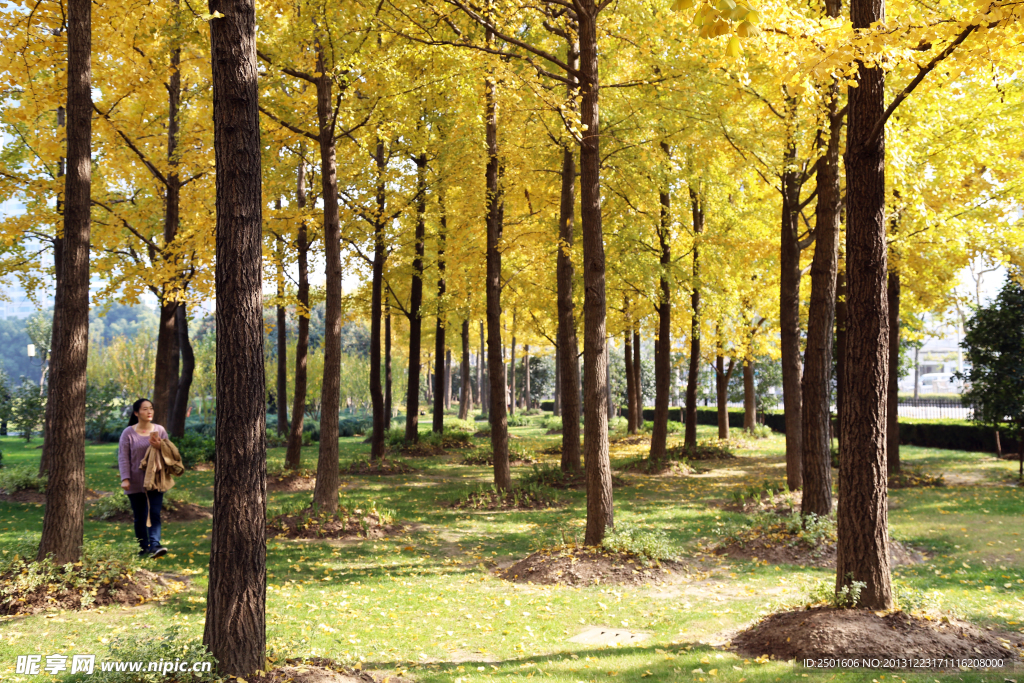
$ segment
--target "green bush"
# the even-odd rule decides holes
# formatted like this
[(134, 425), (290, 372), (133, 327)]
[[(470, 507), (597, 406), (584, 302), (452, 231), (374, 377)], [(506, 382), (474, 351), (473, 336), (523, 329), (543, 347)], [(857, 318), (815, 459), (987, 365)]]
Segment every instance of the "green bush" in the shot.
[(866, 587), (866, 582), (852, 581), (837, 592), (834, 579), (822, 579), (812, 588), (809, 596), (811, 605), (822, 604), (838, 609), (847, 609), (855, 607), (859, 599), (861, 591)]
[(533, 465), (531, 471), (524, 474), (520, 479), (521, 486), (536, 485), (542, 485), (556, 488), (563, 484), (570, 477), (558, 467), (551, 465), (542, 465), (544, 466)]
[(148, 668), (150, 662), (165, 663), (169, 667), (178, 661), (188, 664), (189, 669), (199, 664), (197, 668), (205, 669), (208, 662), (209, 671), (180, 671), (176, 672), (150, 671), (131, 672), (127, 671), (102, 671), (98, 662), (92, 674), (76, 673), (64, 679), (67, 683), (210, 683), (223, 679), (216, 673), (217, 661), (209, 652), (199, 636), (189, 637), (184, 634), (181, 626), (175, 625), (166, 629), (162, 636), (143, 637), (138, 634), (116, 636), (110, 646), (106, 661), (129, 662), (144, 662), (143, 667)]
[(90, 506), (90, 515), (99, 519), (106, 520), (123, 513), (131, 513), (131, 505), (127, 496), (116, 492), (110, 495), (104, 496), (93, 502)]
[(614, 552), (630, 553), (640, 558), (642, 564), (646, 566), (655, 561), (672, 558), (672, 556), (667, 537), (664, 531), (644, 529), (627, 522), (620, 522), (607, 534), (602, 542), (603, 547)]
[(551, 416), (553, 417), (548, 417), (541, 421), (541, 426), (547, 430), (561, 430), (563, 426), (562, 418), (559, 416)]
[(474, 433), (477, 429), (477, 425), (473, 422), (469, 420), (464, 420), (457, 418), (447, 418), (444, 423), (445, 432), (464, 432), (470, 434)]
[(508, 417), (507, 420), (507, 425), (510, 427), (521, 427), (530, 425), (531, 421), (526, 417), (520, 414), (516, 414)]
[(42, 492), (45, 488), (47, 479), (45, 476), (41, 478), (37, 477), (35, 471), (28, 467), (24, 466), (17, 466), (13, 467), (6, 467), (0, 470), (0, 491), (9, 495), (21, 490), (34, 490)]
[(186, 468), (194, 467), (197, 463), (214, 462), (216, 447), (215, 439), (196, 432), (186, 431), (183, 435), (172, 440), (177, 447)]

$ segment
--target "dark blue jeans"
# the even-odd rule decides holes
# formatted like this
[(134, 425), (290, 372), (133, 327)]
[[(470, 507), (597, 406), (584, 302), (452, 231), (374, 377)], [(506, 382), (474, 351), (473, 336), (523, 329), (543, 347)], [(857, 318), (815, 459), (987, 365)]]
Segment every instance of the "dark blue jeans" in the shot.
[[(151, 552), (160, 546), (161, 523), (161, 515), (163, 492), (151, 490), (144, 492), (127, 494), (133, 511), (135, 534), (140, 545), (141, 550)], [(151, 524), (147, 527), (147, 513)]]

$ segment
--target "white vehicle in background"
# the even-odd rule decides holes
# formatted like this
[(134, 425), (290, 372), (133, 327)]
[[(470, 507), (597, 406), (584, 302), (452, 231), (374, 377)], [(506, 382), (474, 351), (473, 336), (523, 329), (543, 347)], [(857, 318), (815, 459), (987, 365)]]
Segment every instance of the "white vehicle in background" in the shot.
[(963, 385), (961, 381), (955, 378), (952, 373), (928, 373), (921, 376), (920, 381), (920, 391), (930, 393), (961, 393), (963, 389)]

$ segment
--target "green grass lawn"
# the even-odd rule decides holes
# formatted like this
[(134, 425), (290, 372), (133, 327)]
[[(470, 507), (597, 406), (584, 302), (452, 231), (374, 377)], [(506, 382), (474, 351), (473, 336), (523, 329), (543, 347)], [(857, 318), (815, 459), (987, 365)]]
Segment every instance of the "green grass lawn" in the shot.
[[(409, 460), (421, 471), (399, 477), (342, 477), (341, 500), (348, 507), (376, 505), (395, 510), (397, 520), (413, 525), (407, 534), (382, 541), (268, 541), (267, 640), (273, 658), (325, 656), (344, 664), (406, 672), (420, 681), (516, 681), (530, 678), (569, 683), (581, 681), (769, 681), (812, 680), (1002, 681), (1005, 674), (893, 674), (875, 671), (803, 671), (786, 662), (759, 663), (713, 647), (761, 616), (783, 608), (802, 606), (815, 583), (834, 578), (831, 570), (731, 561), (704, 553), (716, 538), (750, 522), (747, 515), (725, 512), (707, 503), (763, 481), (784, 482), (784, 437), (775, 435), (763, 440), (741, 442), (737, 459), (700, 464), (708, 470), (695, 476), (622, 475), (628, 485), (615, 489), (615, 519), (665, 531), (680, 559), (689, 564), (689, 579), (667, 585), (559, 587), (510, 584), (493, 576), (493, 568), (522, 558), (533, 550), (583, 535), (585, 503), (583, 492), (558, 492), (567, 506), (530, 512), (454, 511), (447, 503), (461, 493), (491, 480), (489, 468), (459, 465), (459, 453)], [(891, 490), (890, 519), (893, 537), (922, 549), (933, 557), (923, 564), (896, 569), (897, 578), (923, 594), (935, 608), (953, 612), (985, 626), (1024, 631), (1024, 566), (1020, 525), (1022, 489), (1010, 484), (1017, 465), (985, 454), (902, 447), (903, 465), (933, 475), (943, 473), (952, 484), (946, 488)], [(95, 654), (102, 659), (114, 637), (156, 637), (169, 625), (181, 625), (187, 634), (202, 637), (211, 523), (164, 524), (165, 558), (145, 561), (151, 569), (190, 576), (190, 589), (139, 607), (57, 612), (0, 620), (0, 680), (44, 680), (50, 675), (16, 676), (17, 654)], [(43, 506), (0, 502), (0, 555), (7, 560), (19, 545), (39, 541)], [(87, 446), (86, 484), (97, 492), (117, 490), (116, 443)], [(598, 648), (567, 641), (587, 625), (630, 628), (651, 634), (638, 646)], [(534, 418), (529, 426), (511, 428), (514, 444), (555, 465), (560, 456), (539, 454), (539, 449), (559, 443)], [(174, 490), (196, 504), (212, 506), (213, 472), (188, 471)], [(134, 553), (131, 525), (86, 520), (85, 538), (119, 544)], [(0, 437), (5, 464), (38, 467), (40, 442)], [(311, 492), (270, 494), (268, 515), (296, 508), (311, 499)], [(342, 462), (369, 455), (361, 436), (341, 439)], [(613, 446), (613, 464), (646, 452), (642, 446)], [(283, 466), (284, 448), (268, 452), (269, 469)], [(316, 447), (303, 451), (304, 466), (315, 467)], [(714, 428), (701, 426), (700, 438), (714, 437)]]

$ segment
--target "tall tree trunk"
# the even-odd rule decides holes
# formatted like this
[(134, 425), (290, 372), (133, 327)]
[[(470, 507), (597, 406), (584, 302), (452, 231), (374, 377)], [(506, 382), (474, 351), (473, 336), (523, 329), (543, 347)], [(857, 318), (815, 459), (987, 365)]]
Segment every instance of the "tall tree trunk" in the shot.
[(165, 287), (161, 294), (155, 365), (154, 390), (152, 402), (154, 407), (153, 423), (164, 425), (168, 425), (170, 416), (170, 411), (173, 395), (171, 389), (172, 367), (172, 356), (174, 349), (175, 326), (177, 301), (170, 298), (170, 294)]
[(573, 150), (569, 147), (564, 147), (562, 156), (559, 231), (559, 246), (556, 260), (558, 327), (557, 334), (559, 358), (560, 409), (562, 418), (562, 438), (561, 471), (576, 473), (581, 471), (580, 411), (580, 376), (573, 293), (575, 270), (570, 256), (574, 238), (575, 186), (576, 164)]
[[(659, 273), (660, 297), (657, 309), (659, 326), (655, 349), (655, 410), (649, 458), (654, 462), (666, 458), (669, 404), (671, 385), (671, 290), (668, 270), (671, 266), (671, 236), (670, 193), (666, 190), (659, 193), (660, 207), (660, 227), (658, 231), (660, 254)], [(667, 159), (671, 159), (671, 152), (667, 143), (662, 142), (661, 147)]]
[[(811, 294), (802, 393), (802, 458), (803, 480), (802, 513), (826, 516), (832, 512), (831, 442), (831, 382), (833, 339), (835, 316), (840, 202), (839, 155), (842, 120), (837, 114), (838, 85), (834, 82), (828, 94), (829, 138), (824, 156), (818, 162), (817, 178), (818, 198), (815, 223), (815, 249), (811, 267)], [(838, 0), (829, 0), (826, 9), (829, 17), (838, 17), (842, 6)]]
[(168, 430), (170, 435), (176, 437), (184, 437), (188, 408), (189, 394), (194, 374), (195, 364), (194, 352), (190, 342), (188, 330), (186, 305), (182, 303), (178, 306), (176, 325), (178, 340), (182, 361), (182, 368), (173, 405), (173, 418)]
[(846, 374), (847, 362), (846, 357), (848, 313), (846, 277), (846, 267), (841, 257), (837, 275), (836, 320), (836, 396), (837, 412), (836, 416), (837, 428), (837, 440), (840, 462), (844, 452), (844, 441), (842, 425), (846, 395)]
[(326, 276), (325, 327), (323, 344), (324, 358), (321, 400), (319, 455), (313, 501), (314, 507), (323, 512), (334, 513), (338, 507), (339, 469), (338, 434), (340, 411), (341, 318), (342, 270), (340, 254), (340, 230), (337, 187), (332, 88), (332, 81), (325, 64), (323, 47), (317, 42), (317, 71), (321, 75), (316, 81), (319, 143), (321, 159), (322, 197), (324, 208), (324, 245)]
[(384, 374), (385, 378), (384, 411), (386, 428), (389, 429), (393, 415), (392, 378), (392, 358), (391, 347), (392, 343), (391, 324), (391, 310), (390, 305), (385, 304), (385, 336), (384, 340), (385, 350)]
[(750, 358), (744, 362), (743, 370), (744, 388), (744, 428), (748, 433), (752, 433), (756, 426), (756, 402), (754, 380), (754, 366), (755, 362)]
[[(51, 432), (53, 403), (47, 400), (44, 411), (43, 443), (41, 453), (40, 465), (37, 476), (41, 478), (47, 474), (49, 465), (49, 455), (52, 447)], [(62, 237), (55, 235), (53, 239), (54, 276), (56, 292), (61, 291), (61, 286), (63, 263), (64, 241)], [(59, 309), (55, 301), (54, 314), (51, 322), (50, 357), (60, 338), (58, 313)], [(57, 215), (63, 215), (64, 211), (63, 192), (64, 188), (60, 187), (57, 193), (55, 205)], [(62, 155), (58, 160), (57, 175), (59, 184), (65, 177), (65, 159)], [(60, 105), (57, 109), (57, 127), (65, 127), (66, 109)], [(40, 380), (40, 393), (42, 396), (45, 372), (45, 368)], [(57, 36), (62, 35), (62, 29), (56, 29), (52, 32)]]
[(889, 372), (887, 398), (887, 473), (892, 474), (901, 472), (898, 408), (899, 398), (898, 392), (900, 343), (900, 320), (901, 286), (899, 270), (894, 268), (888, 272), (887, 296), (889, 311)]
[(480, 321), (479, 327), (480, 347), (480, 351), (477, 369), (478, 373), (478, 383), (482, 416), (486, 416), (489, 414), (490, 396), (489, 383), (486, 376), (485, 367), (487, 357), (485, 347), (485, 342), (484, 321)]
[(555, 377), (553, 393), (553, 397), (552, 416), (561, 416), (561, 389), (561, 352), (560, 347), (556, 344), (555, 348), (554, 371)]
[(731, 359), (726, 367), (723, 349), (720, 342), (718, 349), (718, 354), (716, 358), (716, 396), (718, 431), (718, 439), (729, 439), (729, 419), (727, 403), (728, 397), (728, 385), (735, 366), (735, 359)]
[[(787, 481), (790, 490), (802, 488), (802, 433), (800, 331), (800, 282), (801, 276), (799, 234), (799, 208), (801, 184), (796, 158), (797, 154), (796, 142), (790, 138), (786, 146), (782, 179), (782, 202), (780, 248), (780, 340), (783, 383)], [(796, 118), (796, 103), (794, 98), (787, 98), (787, 107), (792, 117)]]
[[(516, 350), (516, 338), (514, 332), (511, 341), (510, 368), (510, 377), (509, 404), (510, 414), (514, 414), (517, 406), (517, 394), (516, 387), (515, 366), (516, 358), (515, 354)], [(513, 329), (515, 329), (514, 320), (515, 316), (513, 313)]]
[(374, 250), (372, 266), (371, 298), (370, 365), (370, 390), (373, 419), (373, 429), (371, 439), (371, 462), (384, 458), (386, 448), (385, 435), (391, 416), (385, 412), (385, 402), (382, 389), (381, 368), (381, 328), (383, 285), (383, 271), (385, 259), (385, 218), (386, 186), (384, 173), (386, 165), (384, 143), (378, 138), (374, 157), (377, 173), (376, 204), (376, 214), (374, 218)]
[(277, 414), (277, 433), (282, 436), (288, 433), (287, 384), (287, 337), (286, 308), (284, 304), (285, 288), (283, 261), (283, 239), (278, 238), (279, 254), (278, 261), (277, 288), (278, 304), (276, 308), (277, 328), (277, 394), (276, 398)]
[(530, 348), (528, 343), (524, 348), (525, 353), (523, 362), (524, 372), (524, 402), (525, 410), (529, 411), (532, 407), (532, 402), (530, 382)]
[(452, 392), (452, 352), (449, 347), (445, 352), (445, 381), (444, 400), (445, 410), (450, 410), (451, 406)]
[[(292, 417), (285, 463), (287, 469), (297, 470), (301, 465), (302, 434), (306, 407), (308, 342), (309, 338), (309, 319), (308, 240), (306, 223), (303, 221), (299, 224), (296, 244), (298, 260), (298, 304), (297, 308), (298, 320), (298, 335), (296, 345), (295, 372)], [(305, 169), (304, 160), (300, 154), (297, 172), (297, 206), (301, 209), (306, 207)]]
[(410, 443), (418, 443), (418, 427), (421, 366), (421, 312), (423, 280), (423, 265), (426, 211), (426, 154), (422, 153), (416, 158), (417, 172), (417, 216), (415, 224), (415, 253), (411, 286), (410, 307), (408, 318), (410, 326), (408, 372), (408, 383), (406, 401), (406, 413), (405, 440)]
[(48, 478), (42, 535), (36, 559), (43, 560), (50, 554), (56, 564), (75, 562), (81, 557), (84, 529), (84, 493), (86, 368), (88, 352), (91, 160), (91, 4), (85, 0), (69, 0), (67, 22), (67, 174), (65, 178), (64, 230), (61, 278), (55, 297), (55, 318), (60, 320), (58, 335), (51, 349), (52, 362), (49, 387), (51, 426), (59, 426), (49, 433)]
[(639, 331), (639, 326), (633, 330), (633, 339), (632, 348), (633, 358), (634, 398), (637, 417), (637, 429), (641, 428), (644, 422), (643, 410), (644, 406), (643, 379), (641, 372), (641, 339)]
[(632, 435), (637, 433), (637, 414), (635, 396), (636, 387), (633, 375), (632, 360), (632, 332), (628, 328), (624, 333), (624, 360), (626, 384), (627, 424), (627, 433)]
[[(489, 76), (485, 86), (485, 121), (488, 162), (486, 168), (487, 211), (486, 260), (486, 300), (488, 371), (490, 395), (489, 416), (494, 467), (494, 483), (498, 490), (503, 491), (511, 488), (512, 484), (509, 461), (506, 404), (506, 385), (501, 343), (501, 252), (499, 248), (503, 229), (503, 199), (499, 175), (498, 127), (494, 80)], [(494, 39), (489, 29), (487, 35), (488, 45)]]
[(692, 186), (689, 190), (692, 208), (692, 219), (694, 235), (691, 307), (692, 311), (690, 356), (687, 379), (686, 398), (685, 433), (684, 448), (691, 452), (696, 450), (696, 407), (701, 348), (701, 331), (700, 327), (701, 307), (700, 281), (701, 276), (700, 263), (700, 246), (701, 236), (704, 230), (705, 214), (699, 193)]
[(246, 676), (265, 668), (266, 536), (266, 465), (261, 264), (262, 229), (261, 152), (259, 132), (255, 8), (249, 0), (212, 0), (209, 10), (224, 15), (210, 24), (216, 173), (217, 417), (214, 498), (208, 592), (204, 640), (223, 674)]
[(463, 320), (461, 333), (462, 353), (460, 367), (460, 396), (459, 419), (464, 420), (468, 419), (471, 401), (470, 370), (470, 342), (469, 319)]
[(443, 307), (446, 289), (445, 272), (445, 253), (447, 225), (444, 198), (442, 193), (439, 197), (440, 211), (440, 230), (438, 236), (437, 254), (438, 276), (437, 288), (438, 304), (438, 312), (435, 330), (435, 364), (437, 383), (433, 407), (432, 432), (439, 434), (443, 433), (446, 390), (448, 383), (449, 369), (446, 365), (446, 321)]
[(581, 143), (581, 209), (584, 273), (584, 455), (587, 485), (587, 522), (584, 542), (591, 546), (600, 545), (608, 528), (614, 525), (608, 433), (606, 371), (606, 324), (605, 261), (600, 194), (599, 87), (597, 20), (600, 9), (596, 0), (580, 0), (576, 3), (580, 46), (581, 123), (586, 127)]
[[(846, 160), (848, 223), (847, 236), (848, 322), (845, 383), (849, 393), (844, 400), (842, 425), (844, 448), (840, 462), (836, 590), (856, 581), (864, 582), (858, 606), (871, 609), (888, 609), (893, 606), (887, 524), (886, 437), (889, 325), (886, 286), (887, 267), (885, 209), (884, 108), (884, 71), (861, 64), (857, 75), (858, 87), (850, 90)], [(852, 0), (851, 15), (853, 29), (865, 29), (884, 18), (884, 0)]]

